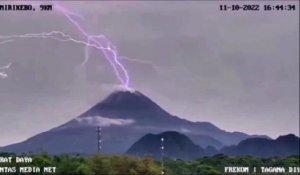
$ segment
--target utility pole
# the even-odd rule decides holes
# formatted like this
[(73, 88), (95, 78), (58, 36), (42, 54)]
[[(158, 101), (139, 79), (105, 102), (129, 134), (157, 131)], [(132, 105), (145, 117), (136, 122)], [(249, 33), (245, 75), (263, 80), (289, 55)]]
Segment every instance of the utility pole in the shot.
[(164, 148), (165, 150), (164, 145), (164, 138), (161, 138), (161, 149), (160, 147), (161, 151), (161, 175), (164, 175), (165, 171), (164, 173)]
[(101, 142), (102, 144), (101, 136), (102, 128), (98, 126), (97, 129), (97, 152), (99, 155), (102, 148)]

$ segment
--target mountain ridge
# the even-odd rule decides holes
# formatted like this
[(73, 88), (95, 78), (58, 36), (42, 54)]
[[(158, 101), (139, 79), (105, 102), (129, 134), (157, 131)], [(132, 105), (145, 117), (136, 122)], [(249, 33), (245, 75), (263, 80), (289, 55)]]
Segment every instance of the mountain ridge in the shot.
[[(264, 158), (281, 157), (287, 157), (291, 156), (300, 155), (299, 150), (299, 146), (300, 138), (292, 134), (282, 135), (275, 139), (257, 138), (252, 138), (246, 139), (242, 141), (237, 145), (233, 145), (228, 147), (224, 147), (219, 151), (213, 147), (209, 146), (204, 149), (200, 146), (194, 144), (190, 138), (183, 134), (175, 131), (167, 131), (162, 133), (156, 134), (149, 133), (145, 135), (135, 142), (126, 153), (131, 155), (138, 156), (152, 156), (156, 159), (161, 159), (162, 153), (161, 146), (164, 146), (164, 158), (173, 159), (182, 159), (189, 160), (194, 159), (201, 158), (205, 156), (213, 156), (219, 154), (223, 154), (229, 156), (251, 156)], [(162, 138), (164, 139), (163, 141), (159, 140)], [(171, 141), (167, 142), (169, 138)]]
[[(99, 126), (103, 127), (104, 140), (103, 151), (107, 153), (117, 154), (125, 152), (137, 139), (148, 133), (159, 133), (171, 130), (182, 132), (193, 139), (196, 144), (204, 147), (211, 146), (218, 148), (228, 145), (236, 144), (245, 139), (252, 136), (242, 133), (227, 132), (208, 122), (194, 122), (172, 115), (163, 109), (149, 98), (138, 91), (131, 92), (129, 91), (115, 91), (106, 98), (92, 107), (88, 110), (77, 117), (69, 121), (64, 124), (34, 136), (23, 142), (3, 147), (1, 149), (11, 151), (15, 150), (20, 152), (35, 151), (40, 150), (52, 153), (63, 153), (67, 151), (75, 152), (96, 153), (97, 138), (95, 128)], [(61, 147), (57, 146), (57, 142), (61, 144)], [(66, 146), (70, 150), (65, 150)]]
[(250, 155), (260, 157), (265, 157), (267, 158), (277, 156), (281, 157), (285, 157), (291, 155), (299, 155), (300, 143), (300, 138), (293, 134), (287, 134), (289, 135), (284, 135), (280, 136), (275, 139), (257, 138), (249, 138), (242, 141), (239, 144), (222, 148), (220, 151), (221, 152), (227, 155), (239, 156), (243, 156)]

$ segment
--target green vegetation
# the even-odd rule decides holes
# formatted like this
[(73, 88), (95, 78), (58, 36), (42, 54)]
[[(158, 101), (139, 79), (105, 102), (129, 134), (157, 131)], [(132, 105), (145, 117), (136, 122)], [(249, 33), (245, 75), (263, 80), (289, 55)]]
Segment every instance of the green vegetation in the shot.
[(212, 157), (206, 157), (196, 160), (190, 161), (176, 160), (172, 160), (166, 161), (165, 165), (167, 169), (167, 174), (172, 174), (198, 175), (198, 174), (213, 175), (224, 174), (224, 167), (232, 167), (230, 166), (239, 167), (250, 167), (250, 173), (254, 166), (257, 168), (257, 173), (261, 172), (260, 171), (259, 167), (300, 167), (300, 160), (299, 156), (292, 156), (285, 158), (281, 158), (277, 157), (268, 159), (262, 158), (258, 158), (249, 156), (237, 157), (231, 157), (223, 155), (216, 155)]
[[(0, 167), (11, 166), (9, 167), (31, 166), (44, 167), (51, 166), (56, 167), (56, 175), (130, 175), (161, 175), (161, 162), (153, 160), (152, 158), (148, 157), (143, 158), (127, 156), (107, 156), (103, 155), (85, 156), (76, 155), (74, 156), (68, 155), (54, 156), (50, 156), (46, 154), (41, 154), (39, 155), (25, 155), (33, 158), (32, 163), (0, 163)], [(293, 156), (286, 158), (278, 158), (264, 159), (247, 156), (241, 157), (231, 157), (223, 155), (218, 155), (211, 157), (206, 157), (199, 159), (190, 161), (178, 160), (164, 160), (165, 175), (215, 175), (224, 174), (224, 167), (229, 166), (266, 167), (272, 167), (276, 166), (287, 167), (299, 167), (300, 161), (299, 156)], [(16, 156), (14, 154), (0, 153), (0, 157)]]

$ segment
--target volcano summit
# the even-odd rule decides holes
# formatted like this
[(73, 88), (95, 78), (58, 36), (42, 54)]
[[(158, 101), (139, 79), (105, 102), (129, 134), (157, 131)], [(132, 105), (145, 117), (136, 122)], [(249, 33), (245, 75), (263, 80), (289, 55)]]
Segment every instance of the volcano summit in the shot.
[(265, 136), (252, 136), (238, 132), (228, 132), (219, 128), (208, 122), (194, 122), (172, 115), (163, 109), (149, 98), (140, 92), (136, 91), (115, 91), (106, 98), (79, 116), (68, 122), (62, 125), (32, 137), (20, 143), (10, 145), (0, 148), (0, 151), (13, 152), (17, 153), (30, 152), (36, 153), (45, 151), (51, 154), (71, 153), (92, 154), (97, 152), (97, 135), (96, 126), (102, 126), (102, 137), (103, 141), (102, 148), (102, 153), (115, 154), (123, 154), (140, 138), (149, 133), (156, 134), (167, 131), (175, 131), (180, 132), (191, 138), (194, 143), (204, 148), (211, 146), (219, 149), (224, 146), (236, 144), (245, 139), (253, 137), (267, 137)]

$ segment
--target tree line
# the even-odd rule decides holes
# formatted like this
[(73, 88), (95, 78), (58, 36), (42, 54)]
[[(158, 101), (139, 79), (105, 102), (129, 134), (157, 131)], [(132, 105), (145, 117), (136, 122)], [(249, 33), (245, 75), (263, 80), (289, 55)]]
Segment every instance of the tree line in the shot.
[[(275, 158), (260, 158), (248, 156), (236, 157), (227, 156), (222, 154), (188, 161), (184, 160), (175, 160), (165, 159), (163, 162), (163, 170), (162, 168), (162, 162), (149, 157), (137, 157), (122, 155), (124, 156), (106, 155), (94, 155), (90, 156), (76, 155), (68, 155), (68, 154), (56, 156), (51, 156), (45, 153), (41, 154), (35, 155), (18, 155), (21, 156), (31, 156), (33, 161), (30, 163), (1, 163), (0, 167), (11, 166), (19, 167), (22, 166), (29, 166), (44, 167), (51, 166), (56, 167), (56, 175), (161, 175), (162, 169), (165, 175), (219, 175), (224, 174), (224, 167), (233, 166), (262, 167), (260, 166), (269, 167), (274, 167), (278, 166), (285, 167), (300, 167), (300, 160), (299, 156), (292, 156), (285, 158), (273, 157)], [(0, 153), (0, 157), (6, 157), (10, 156), (15, 157), (16, 155), (12, 153)]]

